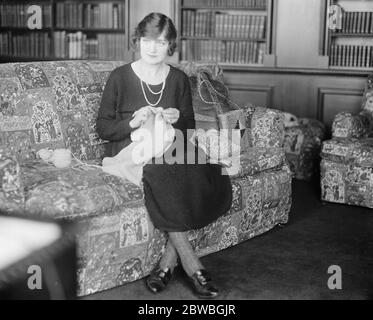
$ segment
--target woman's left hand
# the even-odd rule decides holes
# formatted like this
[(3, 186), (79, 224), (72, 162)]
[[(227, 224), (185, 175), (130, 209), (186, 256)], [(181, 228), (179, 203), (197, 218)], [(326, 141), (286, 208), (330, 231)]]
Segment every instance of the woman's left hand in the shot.
[(164, 119), (169, 123), (172, 124), (176, 123), (180, 116), (180, 112), (178, 109), (174, 108), (169, 108), (164, 110), (163, 110), (162, 114)]

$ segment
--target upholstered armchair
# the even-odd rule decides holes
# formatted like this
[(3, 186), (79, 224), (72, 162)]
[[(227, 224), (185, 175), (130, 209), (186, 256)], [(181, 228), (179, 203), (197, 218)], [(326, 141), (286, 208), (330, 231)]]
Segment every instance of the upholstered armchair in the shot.
[(373, 134), (372, 130), (373, 126), (373, 73), (368, 77), (362, 103), (362, 110), (357, 114), (353, 114), (344, 112), (337, 115), (334, 120), (332, 128), (332, 139), (324, 142), (322, 147), (321, 178), (321, 199), (325, 201), (355, 205), (373, 208)]

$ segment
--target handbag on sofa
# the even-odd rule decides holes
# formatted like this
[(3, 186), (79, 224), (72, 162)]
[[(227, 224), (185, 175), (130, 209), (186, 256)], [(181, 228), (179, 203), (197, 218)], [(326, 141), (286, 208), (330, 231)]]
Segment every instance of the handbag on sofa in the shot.
[(228, 90), (223, 81), (222, 71), (218, 64), (204, 65), (200, 66), (194, 63), (189, 63), (183, 66), (183, 71), (189, 76), (192, 92), (193, 104), (196, 123), (196, 129), (202, 129), (206, 131), (213, 129), (217, 130), (226, 129), (229, 131), (228, 138), (232, 140), (232, 130), (240, 130), (240, 141), (241, 153), (246, 151), (249, 146), (249, 131), (247, 130), (247, 124), (245, 110), (235, 103), (230, 99)]

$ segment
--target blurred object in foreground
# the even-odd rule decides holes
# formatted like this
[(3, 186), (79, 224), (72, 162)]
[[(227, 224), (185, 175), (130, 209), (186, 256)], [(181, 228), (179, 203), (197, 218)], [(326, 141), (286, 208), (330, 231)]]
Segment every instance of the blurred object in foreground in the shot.
[(51, 300), (76, 299), (76, 257), (74, 235), (74, 229), (72, 224), (33, 220), (17, 217), (0, 216), (0, 300), (18, 300), (53, 299)]

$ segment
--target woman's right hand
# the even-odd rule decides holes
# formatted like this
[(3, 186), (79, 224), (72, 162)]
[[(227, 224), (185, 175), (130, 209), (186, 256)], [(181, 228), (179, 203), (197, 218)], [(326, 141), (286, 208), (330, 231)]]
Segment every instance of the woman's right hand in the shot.
[(141, 126), (148, 118), (149, 116), (151, 111), (149, 110), (148, 106), (145, 106), (136, 111), (132, 116), (133, 118), (129, 123), (130, 127), (133, 128), (137, 128)]

